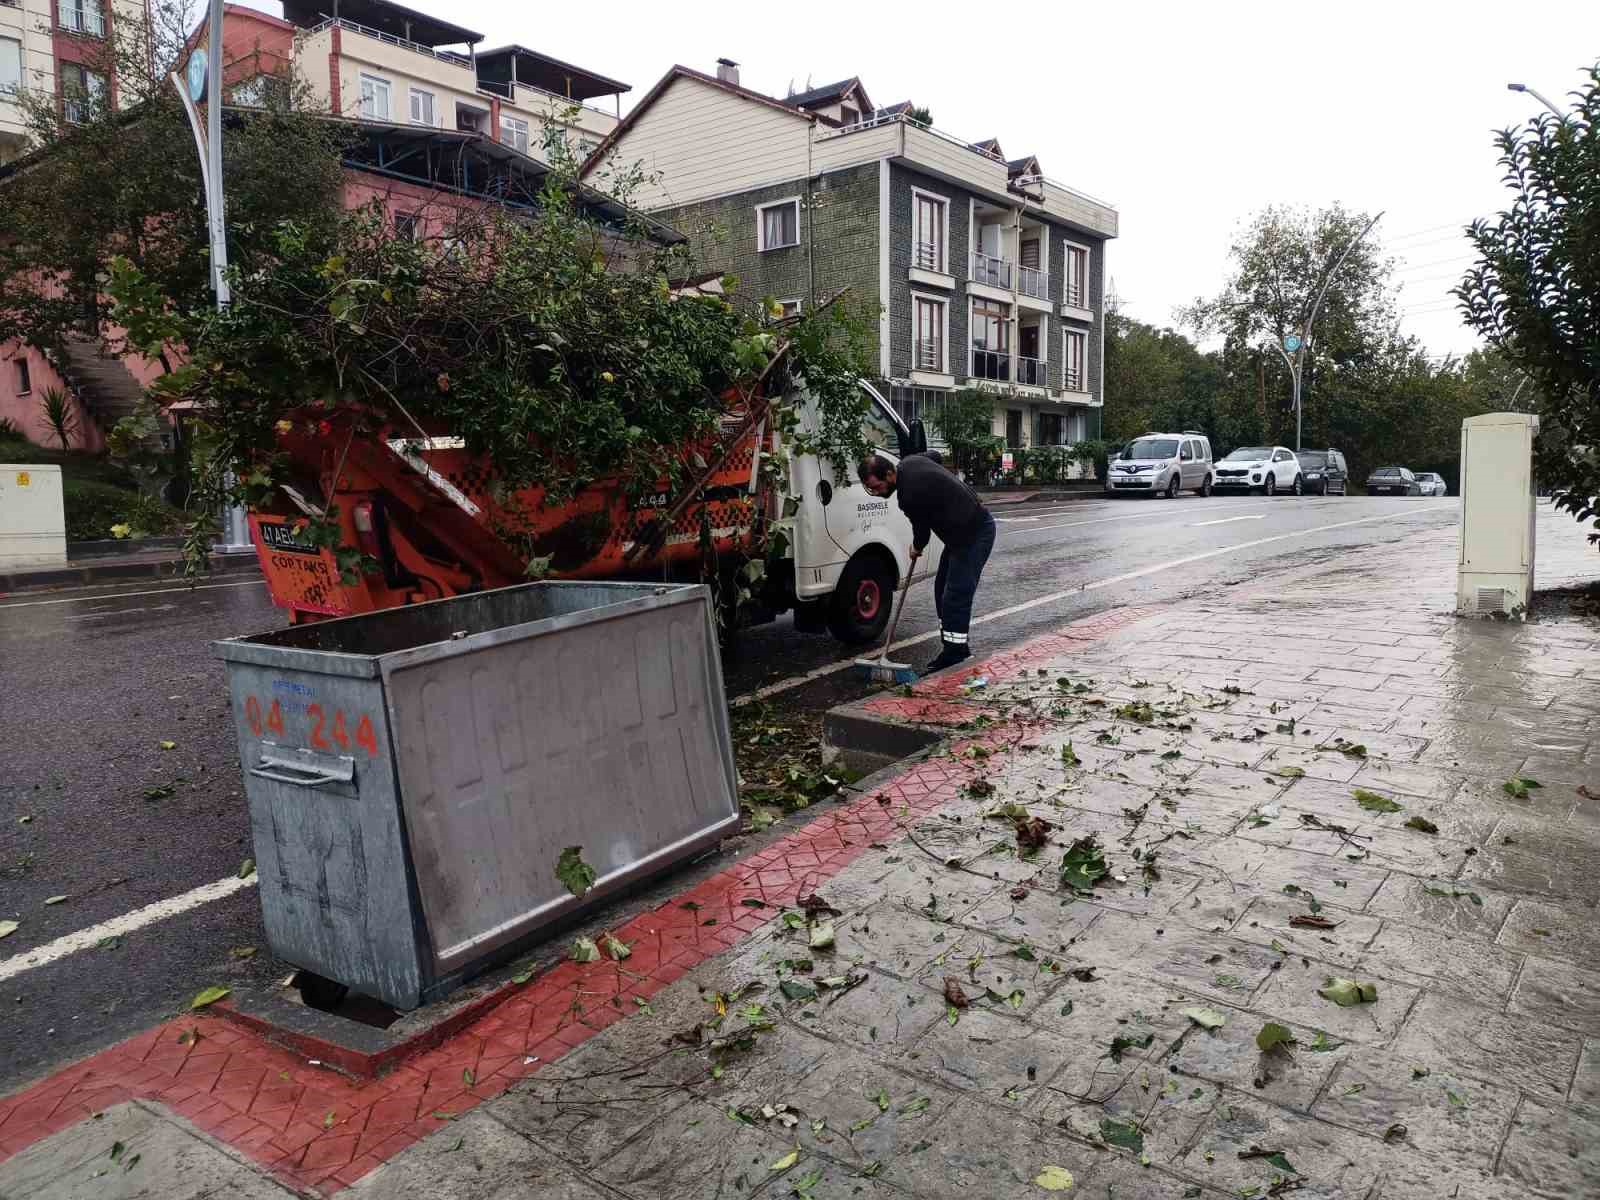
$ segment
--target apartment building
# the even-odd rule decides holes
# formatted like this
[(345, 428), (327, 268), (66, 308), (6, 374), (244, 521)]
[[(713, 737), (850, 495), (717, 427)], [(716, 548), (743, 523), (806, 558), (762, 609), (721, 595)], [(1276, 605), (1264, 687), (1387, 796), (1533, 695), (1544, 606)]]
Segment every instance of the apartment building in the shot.
[(18, 158), (28, 149), (29, 137), (21, 102), (26, 92), (54, 97), (68, 119), (86, 102), (104, 101), (117, 102), (117, 82), (108, 67), (107, 41), (115, 36), (119, 21), (134, 27), (147, 17), (146, 0), (0, 0), (0, 164)]
[(283, 0), (283, 20), (235, 5), (225, 5), (224, 29), (226, 77), (235, 103), (257, 102), (271, 81), (291, 68), (317, 104), (335, 114), (358, 120), (481, 134), (535, 157), (543, 155), (545, 128), (554, 127), (581, 160), (618, 126), (621, 97), (631, 86), (517, 44), (480, 50), (483, 34), (385, 0)]
[(740, 86), (737, 64), (722, 59), (714, 76), (676, 65), (653, 87), (585, 165), (586, 178), (602, 179), (606, 164), (642, 164), (652, 178), (633, 201), (689, 236), (707, 268), (732, 272), (748, 295), (771, 295), (788, 307), (823, 299), (845, 287), (881, 306), (875, 349), (880, 385), (904, 416), (924, 418), (930, 430), (944, 397), (968, 386), (994, 393), (993, 430), (1008, 446), (1063, 445), (1100, 436), (1103, 390), (1104, 287), (1107, 243), (1119, 233), (1116, 209), (1050, 178), (1032, 154), (1009, 159), (997, 139), (969, 143), (921, 122), (909, 102), (876, 108), (859, 77), (779, 98)]

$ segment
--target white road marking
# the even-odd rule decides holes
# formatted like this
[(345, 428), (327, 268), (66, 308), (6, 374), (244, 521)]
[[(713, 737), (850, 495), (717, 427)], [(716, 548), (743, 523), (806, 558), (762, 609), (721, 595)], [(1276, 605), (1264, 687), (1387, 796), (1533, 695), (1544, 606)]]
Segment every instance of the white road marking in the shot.
[(1036, 522), (1044, 518), (1040, 516), (1031, 516), (1027, 517), (996, 517), (995, 520), (1002, 523), (1017, 523)]
[(98, 610), (81, 614), (70, 614), (65, 618), (69, 620), (88, 620), (139, 612), (153, 612), (175, 610), (178, 605), (167, 604), (140, 606), (111, 610)]
[(94, 947), (106, 938), (125, 935), (205, 904), (225, 897), (257, 883), (257, 876), (253, 873), (243, 880), (232, 876), (201, 886), (181, 895), (153, 903), (90, 927), (61, 937), (35, 949), (22, 952), (0, 961), (0, 983), (26, 972), (48, 965), (77, 952)]
[[(971, 624), (977, 626), (1060, 601), (1086, 592), (1105, 588), (1175, 568), (1239, 551), (1328, 531), (1380, 521), (1404, 519), (1405, 514), (1386, 513), (1267, 537), (1176, 559), (1045, 595), (973, 618)], [(849, 657), (761, 688), (733, 699), (731, 705), (739, 706), (796, 688), (813, 681), (853, 667), (858, 659)], [(933, 630), (898, 641), (888, 647), (890, 653), (938, 638), (939, 630)], [(859, 657), (869, 658), (873, 655), (869, 650)]]
[(197, 585), (192, 587), (186, 585), (134, 592), (71, 597), (49, 600), (28, 601), (0, 605), (0, 612), (27, 607), (113, 600), (171, 593), (255, 586), (264, 586), (265, 580), (259, 579), (235, 583)]
[(1203, 522), (1195, 523), (1189, 526), (1191, 528), (1211, 526), (1245, 520), (1264, 519), (1265, 514), (1254, 514), (1256, 515), (1239, 516)]
[(1023, 530), (1005, 531), (1009, 534), (1021, 535), (1053, 530), (1135, 520), (1144, 520), (1184, 515), (1175, 513), (1170, 508), (1157, 511), (1111, 517), (1103, 517), (1088, 520), (1036, 526)]

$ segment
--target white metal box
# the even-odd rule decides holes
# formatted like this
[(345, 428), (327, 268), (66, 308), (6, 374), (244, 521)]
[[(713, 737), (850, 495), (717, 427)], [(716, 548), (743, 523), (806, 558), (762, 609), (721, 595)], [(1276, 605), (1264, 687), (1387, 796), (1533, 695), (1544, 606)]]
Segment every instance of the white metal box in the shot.
[(1465, 615), (1524, 615), (1532, 593), (1535, 561), (1536, 496), (1532, 465), (1533, 439), (1538, 430), (1538, 416), (1520, 413), (1489, 413), (1463, 421), (1461, 446), (1462, 498), (1457, 611)]
[(67, 560), (61, 467), (57, 465), (0, 464), (0, 568), (65, 565)]

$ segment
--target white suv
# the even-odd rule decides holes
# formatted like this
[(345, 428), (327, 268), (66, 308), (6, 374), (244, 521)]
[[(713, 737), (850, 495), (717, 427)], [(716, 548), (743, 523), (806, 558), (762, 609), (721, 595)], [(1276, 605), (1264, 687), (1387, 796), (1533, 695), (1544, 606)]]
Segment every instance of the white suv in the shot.
[(1300, 496), (1304, 490), (1302, 468), (1294, 452), (1282, 446), (1257, 446), (1236, 448), (1215, 465), (1215, 486), (1218, 491), (1242, 491), (1259, 490), (1269, 496), (1285, 490)]
[(1108, 462), (1106, 488), (1107, 494), (1128, 493), (1174, 497), (1182, 490), (1191, 490), (1203, 496), (1209, 496), (1213, 483), (1212, 451), (1206, 435), (1191, 430), (1180, 433), (1149, 433), (1130, 442)]

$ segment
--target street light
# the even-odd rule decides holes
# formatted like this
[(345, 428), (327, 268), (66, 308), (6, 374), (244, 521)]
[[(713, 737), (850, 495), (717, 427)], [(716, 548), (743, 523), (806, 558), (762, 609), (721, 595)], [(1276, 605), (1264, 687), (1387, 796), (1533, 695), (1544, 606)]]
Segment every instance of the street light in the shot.
[(1342, 264), (1363, 240), (1384, 214), (1380, 212), (1346, 248), (1325, 275), (1320, 289), (1307, 315), (1301, 324), (1298, 333), (1288, 335), (1274, 343), (1289, 369), (1292, 381), (1294, 407), (1296, 415), (1296, 453), (1302, 449), (1303, 415), (1301, 392), (1303, 366), (1312, 327), (1332, 279)]
[(1555, 115), (1565, 123), (1567, 118), (1565, 113), (1547, 98), (1534, 89), (1524, 84), (1514, 82), (1506, 84), (1509, 91), (1520, 93), (1525, 93), (1531, 95), (1538, 100)]

